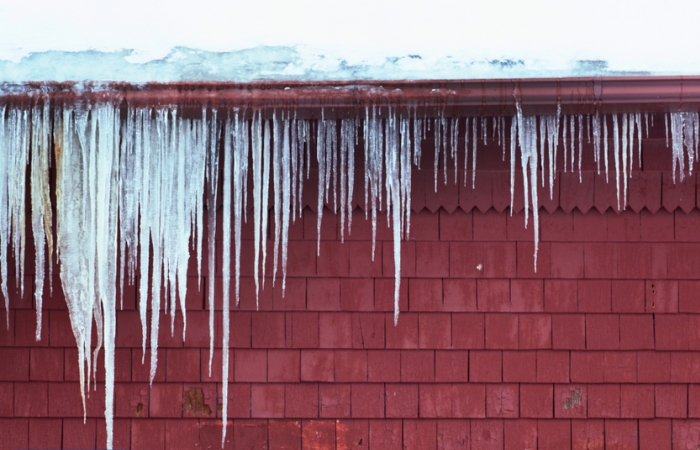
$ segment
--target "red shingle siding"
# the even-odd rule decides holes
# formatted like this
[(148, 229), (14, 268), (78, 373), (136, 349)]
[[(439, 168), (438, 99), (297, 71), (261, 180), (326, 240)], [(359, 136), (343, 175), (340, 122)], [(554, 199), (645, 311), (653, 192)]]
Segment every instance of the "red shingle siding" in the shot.
[[(316, 214), (308, 207), (290, 232), (288, 277), (285, 298), (268, 278), (256, 312), (252, 272), (244, 263), (241, 305), (232, 312), (228, 430), (226, 448), (392, 448), (447, 449), (597, 448), (684, 449), (700, 445), (700, 254), (700, 221), (695, 175), (679, 185), (668, 184), (668, 172), (635, 172), (630, 182), (629, 209), (619, 213), (602, 175), (587, 172), (581, 187), (576, 176), (560, 176), (551, 211), (542, 208), (538, 272), (532, 270), (532, 230), (523, 228), (524, 213), (509, 214), (507, 188), (496, 161), (477, 174), (478, 190), (460, 185), (433, 196), (431, 172), (415, 173), (411, 240), (402, 244), (401, 318), (393, 325), (393, 246), (383, 218), (379, 223), (375, 259), (371, 260), (371, 231), (358, 208), (354, 213), (353, 234), (339, 244), (338, 217), (325, 210), (320, 258), (315, 258)], [(188, 284), (188, 333), (183, 342), (181, 316), (176, 317), (174, 335), (170, 333), (169, 316), (162, 314), (158, 370), (152, 387), (148, 387), (148, 356), (143, 366), (135, 286), (125, 289), (124, 310), (118, 312), (115, 405), (115, 444), (121, 448), (219, 448), (221, 431), (221, 311), (216, 311), (216, 346), (210, 378), (205, 280), (199, 284), (193, 271)], [(42, 341), (34, 340), (35, 317), (29, 292), (11, 297), (10, 330), (0, 326), (0, 448), (55, 447), (87, 448), (104, 446), (104, 376), (99, 362), (97, 390), (87, 398), (87, 423), (83, 426), (74, 340), (56, 277), (54, 298), (46, 298)], [(243, 241), (243, 255), (252, 254), (252, 240)], [(552, 205), (545, 190), (541, 193), (547, 209)]]

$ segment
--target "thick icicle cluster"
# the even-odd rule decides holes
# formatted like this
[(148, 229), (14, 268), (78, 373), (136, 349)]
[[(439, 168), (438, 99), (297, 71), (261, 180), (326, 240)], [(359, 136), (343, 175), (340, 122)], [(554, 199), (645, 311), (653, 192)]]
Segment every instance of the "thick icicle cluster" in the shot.
[[(56, 167), (56, 221), (57, 253), (60, 266), (60, 274), (73, 331), (77, 344), (82, 402), (85, 411), (86, 374), (88, 390), (92, 355), (92, 374), (95, 379), (97, 356), (104, 338), (105, 351), (107, 447), (111, 447), (114, 388), (114, 342), (116, 331), (117, 224), (119, 189), (119, 140), (120, 124), (118, 111), (110, 105), (101, 105), (93, 107), (66, 108), (55, 111), (54, 132)], [(90, 355), (93, 320), (97, 333), (97, 342), (94, 353)]]
[[(16, 109), (1, 107), (0, 112), (0, 142), (3, 146), (0, 152), (0, 206), (0, 269), (2, 277), (1, 286), (7, 312), (9, 307), (8, 283), (9, 245), (12, 241), (13, 256), (15, 260), (15, 273), (18, 286), (23, 290), (25, 243), (25, 216), (26, 169), (29, 156), (30, 137), (27, 131), (31, 129), (28, 110)], [(6, 318), (6, 323), (9, 328), (9, 312)], [(37, 329), (37, 337), (41, 330)]]
[[(186, 316), (185, 301), (187, 285), (186, 280), (191, 241), (196, 250), (198, 271), (201, 275), (204, 183), (207, 156), (217, 144), (216, 134), (209, 127), (216, 127), (216, 120), (206, 121), (206, 111), (202, 111), (203, 119), (195, 120), (179, 117), (177, 109), (154, 109), (129, 109), (121, 131), (119, 210), (121, 230), (119, 240), (121, 268), (119, 281), (123, 284), (126, 263), (129, 280), (132, 284), (137, 275), (139, 286), (139, 312), (142, 324), (142, 363), (145, 358), (147, 338), (147, 312), (149, 297), (152, 311), (160, 311), (162, 304), (171, 317), (171, 333), (174, 332), (174, 319), (178, 303), (183, 315), (183, 338), (186, 331)], [(151, 314), (150, 345), (150, 381), (152, 382), (157, 366), (157, 351), (160, 314)], [(137, 266), (140, 273), (134, 273)]]
[(685, 173), (686, 155), (687, 161), (688, 175), (692, 175), (694, 162), (698, 160), (698, 112), (679, 112), (670, 114), (672, 137), (673, 170), (672, 175), (674, 183), (676, 179), (676, 171), (678, 170), (681, 182), (685, 178)]
[[(123, 291), (125, 282), (138, 285), (139, 313), (142, 325), (142, 364), (149, 348), (151, 382), (156, 370), (161, 307), (170, 315), (171, 334), (178, 304), (183, 316), (183, 340), (186, 332), (186, 278), (190, 255), (193, 250), (200, 280), (205, 230), (208, 250), (207, 298), (210, 336), (209, 374), (214, 350), (215, 266), (218, 202), (223, 201), (221, 304), (223, 320), (223, 420), (227, 420), (230, 296), (233, 281), (236, 305), (240, 301), (241, 245), (242, 222), (248, 220), (248, 190), (251, 186), (255, 295), (265, 288), (268, 232), (274, 237), (272, 283), (280, 282), (284, 294), (287, 270), (287, 250), (289, 225), (302, 215), (304, 182), (309, 179), (314, 149), (318, 168), (317, 224), (319, 239), (325, 206), (340, 214), (340, 240), (351, 232), (357, 149), (364, 148), (364, 212), (372, 221), (372, 259), (376, 250), (377, 214), (384, 212), (393, 232), (395, 271), (395, 324), (398, 319), (402, 240), (410, 235), (411, 171), (420, 167), (423, 139), (432, 131), (435, 146), (433, 187), (447, 183), (452, 168), (456, 184), (462, 166), (465, 187), (471, 169), (471, 189), (475, 188), (478, 143), (487, 141), (489, 120), (485, 117), (449, 118), (439, 112), (436, 118), (419, 117), (414, 107), (400, 109), (366, 106), (363, 118), (327, 119), (322, 112), (319, 120), (297, 119), (295, 112), (204, 108), (184, 114), (174, 107), (122, 109), (112, 104), (51, 105), (41, 97), (29, 108), (0, 105), (0, 284), (7, 311), (9, 262), (14, 257), (17, 285), (23, 290), (25, 241), (26, 193), (30, 195), (31, 228), (36, 254), (37, 340), (40, 336), (45, 274), (55, 248), (73, 331), (76, 339), (83, 406), (101, 346), (105, 348), (107, 446), (112, 444), (117, 286)], [(581, 171), (584, 142), (592, 147), (597, 171), (614, 169), (619, 211), (626, 206), (628, 177), (633, 175), (635, 149), (641, 166), (642, 118), (649, 128), (647, 114), (569, 115), (528, 116), (523, 113), (516, 99), (516, 114), (511, 120), (508, 140), (505, 117), (491, 118), (491, 138), (501, 146), (503, 160), (510, 141), (511, 212), (513, 207), (519, 147), (527, 227), (531, 209), (534, 226), (534, 264), (537, 268), (539, 188), (548, 184), (551, 199), (560, 155), (563, 171)], [(698, 159), (698, 112), (681, 112), (666, 114), (667, 137), (670, 128), (674, 179), (677, 170), (682, 181)], [(55, 160), (55, 209), (53, 213), (49, 172)], [(611, 139), (613, 164), (608, 162)], [(268, 231), (269, 213), (275, 226)], [(93, 323), (97, 341), (92, 343)], [(223, 185), (221, 200), (217, 187)]]

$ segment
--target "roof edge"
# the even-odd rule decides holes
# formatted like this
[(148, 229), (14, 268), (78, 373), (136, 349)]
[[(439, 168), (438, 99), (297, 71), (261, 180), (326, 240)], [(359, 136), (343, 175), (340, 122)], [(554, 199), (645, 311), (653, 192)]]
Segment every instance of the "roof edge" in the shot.
[(322, 109), (326, 118), (364, 116), (365, 107), (404, 108), (416, 114), (426, 116), (511, 116), (515, 114), (517, 99), (526, 115), (554, 114), (560, 108), (562, 114), (581, 114), (637, 112), (662, 112), (700, 109), (700, 76), (665, 76), (661, 77), (598, 77), (482, 80), (364, 81), (282, 82), (278, 81), (245, 83), (231, 82), (191, 82), (134, 84), (121, 82), (106, 83), (88, 82), (31, 82), (23, 84), (0, 83), (0, 104), (28, 105), (47, 98), (59, 104), (83, 102), (91, 103), (114, 102), (139, 107), (217, 108), (282, 109), (295, 110), (303, 117), (320, 117)]

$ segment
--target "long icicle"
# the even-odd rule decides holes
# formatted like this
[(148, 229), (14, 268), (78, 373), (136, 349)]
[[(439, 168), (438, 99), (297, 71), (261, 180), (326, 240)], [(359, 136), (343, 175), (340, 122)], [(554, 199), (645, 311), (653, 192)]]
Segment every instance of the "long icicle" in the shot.
[(285, 120), (283, 116), (281, 133), (282, 133), (281, 157), (279, 165), (281, 170), (281, 187), (282, 191), (281, 220), (282, 224), (281, 235), (281, 260), (282, 282), (282, 296), (284, 296), (286, 288), (288, 242), (290, 216), (292, 209), (290, 196), (290, 192), (294, 187), (292, 182), (291, 171), (290, 124), (289, 115)]
[(275, 226), (274, 231), (273, 264), (273, 273), (272, 284), (274, 287), (278, 266), (280, 240), (282, 229), (282, 196), (281, 189), (284, 189), (288, 194), (288, 185), (282, 185), (283, 178), (282, 145), (282, 121), (276, 118), (277, 111), (273, 111), (273, 116), (272, 120), (273, 124), (273, 134), (272, 157), (273, 175), (272, 179), (273, 185), (273, 202)]
[(323, 216), (324, 200), (327, 196), (326, 189), (327, 185), (326, 181), (327, 163), (326, 151), (327, 151), (325, 126), (326, 124), (323, 111), (322, 112), (322, 119), (318, 122), (317, 137), (317, 151), (318, 173), (318, 185), (317, 208), (317, 256), (320, 255), (321, 229), (322, 220)]
[[(4, 299), (5, 309), (6, 329), (10, 330), (10, 319), (8, 285), (7, 286), (8, 274), (8, 246), (10, 237), (9, 216), (10, 218), (9, 201), (9, 188), (8, 184), (9, 170), (2, 170), (0, 174), (0, 262), (1, 288)], [(0, 167), (8, 167), (8, 157), (10, 145), (7, 136), (11, 133), (6, 133), (6, 105), (0, 106), (0, 147)], [(56, 127), (57, 135), (60, 128)]]
[[(268, 214), (269, 210), (268, 206), (269, 198), (270, 174), (270, 169), (272, 156), (271, 145), (271, 133), (269, 120), (263, 120), (263, 147), (262, 158), (263, 164), (262, 181), (261, 216), (260, 221), (261, 251), (262, 255), (261, 268), (262, 273), (261, 280), (261, 284), (264, 289), (265, 285), (266, 273), (267, 244), (268, 224)], [(256, 311), (258, 308), (259, 297), (256, 296)]]
[(617, 210), (620, 211), (621, 207), (620, 190), (621, 186), (620, 175), (620, 144), (619, 140), (620, 138), (619, 131), (618, 118), (618, 114), (613, 114), (613, 129), (614, 151), (615, 170), (616, 176), (617, 207)]
[[(42, 309), (45, 273), (45, 268), (47, 264), (51, 265), (51, 256), (53, 251), (52, 218), (49, 182), (49, 165), (50, 155), (49, 142), (50, 134), (49, 99), (44, 99), (43, 107), (35, 106), (32, 112), (32, 137), (31, 160), (31, 197), (32, 231), (36, 249), (35, 266), (36, 271), (35, 282), (35, 304), (37, 317), (35, 338), (38, 342), (41, 338), (42, 324)], [(0, 109), (0, 114), (4, 113)]]
[(209, 126), (209, 135), (207, 153), (206, 187), (205, 191), (207, 196), (207, 242), (208, 246), (207, 277), (207, 302), (209, 310), (209, 355), (208, 372), (211, 378), (214, 348), (215, 304), (215, 289), (216, 239), (217, 209), (217, 198), (219, 179), (219, 160), (217, 123), (214, 120)]
[(472, 189), (475, 189), (476, 170), (477, 164), (477, 142), (478, 140), (477, 135), (477, 131), (476, 118), (473, 118), (472, 121), (473, 126), (472, 129)]
[(240, 303), (241, 248), (242, 228), (242, 221), (245, 216), (245, 212), (247, 192), (247, 175), (249, 168), (249, 140), (248, 123), (242, 119), (238, 110), (234, 111), (232, 130), (229, 131), (233, 134), (233, 197), (234, 219), (235, 263), (235, 290), (236, 306)]
[(222, 448), (224, 447), (226, 436), (226, 426), (228, 415), (228, 378), (229, 356), (230, 322), (230, 259), (231, 237), (232, 196), (234, 161), (234, 152), (231, 129), (233, 128), (233, 121), (229, 119), (226, 125), (223, 160), (223, 221), (222, 225), (223, 239), (222, 244), (223, 248), (222, 261), (222, 326), (223, 330), (222, 337), (222, 420), (223, 424), (222, 431)]
[(260, 111), (254, 111), (251, 125), (252, 159), (253, 189), (253, 204), (254, 246), (254, 266), (253, 266), (256, 295), (257, 300), (260, 288), (259, 273), (259, 267), (261, 240), (265, 236), (261, 236), (262, 204), (262, 153), (263, 151), (262, 120)]
[(521, 150), (521, 164), (523, 176), (525, 222), (525, 229), (528, 225), (528, 202), (531, 203), (533, 218), (534, 240), (534, 251), (533, 255), (534, 265), (534, 271), (537, 272), (537, 262), (539, 238), (538, 205), (538, 182), (537, 177), (538, 159), (537, 136), (537, 116), (524, 116), (519, 103), (516, 97), (516, 102), (518, 129), (518, 140)]
[(622, 146), (621, 154), (622, 164), (621, 173), (623, 188), (623, 194), (621, 202), (622, 207), (624, 210), (626, 206), (627, 190), (627, 179), (628, 175), (627, 171), (628, 153), (628, 114), (622, 114), (622, 132), (620, 137)]

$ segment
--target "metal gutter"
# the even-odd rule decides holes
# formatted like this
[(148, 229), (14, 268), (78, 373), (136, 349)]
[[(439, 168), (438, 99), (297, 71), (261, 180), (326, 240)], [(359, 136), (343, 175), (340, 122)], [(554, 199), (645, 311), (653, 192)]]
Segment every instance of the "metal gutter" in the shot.
[(364, 116), (366, 107), (402, 107), (423, 116), (513, 116), (517, 97), (526, 115), (555, 113), (559, 104), (562, 114), (578, 114), (700, 110), (700, 76), (688, 77), (594, 77), (546, 79), (394, 81), (322, 82), (281, 82), (227, 83), (211, 82), (134, 84), (122, 83), (54, 83), (0, 84), (0, 104), (29, 105), (40, 99), (49, 99), (55, 104), (83, 102), (91, 103), (114, 102), (130, 107), (167, 106), (201, 115), (202, 108), (240, 108), (265, 111), (282, 110), (296, 111), (298, 117), (321, 117), (321, 109), (326, 118)]

